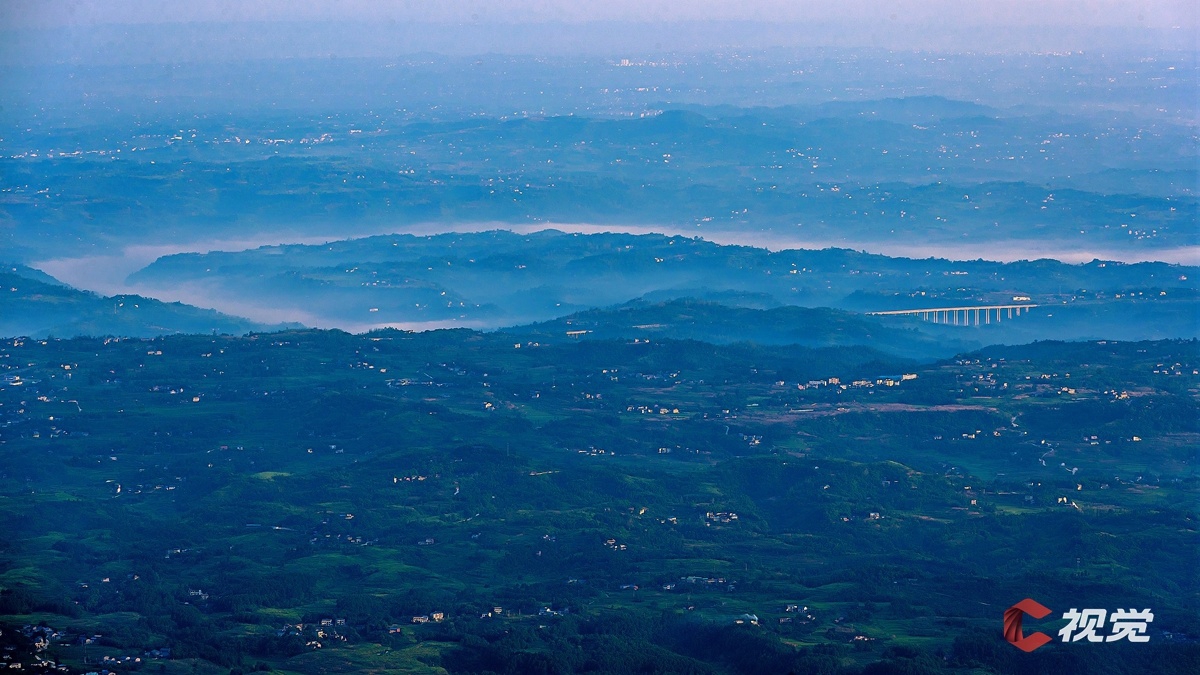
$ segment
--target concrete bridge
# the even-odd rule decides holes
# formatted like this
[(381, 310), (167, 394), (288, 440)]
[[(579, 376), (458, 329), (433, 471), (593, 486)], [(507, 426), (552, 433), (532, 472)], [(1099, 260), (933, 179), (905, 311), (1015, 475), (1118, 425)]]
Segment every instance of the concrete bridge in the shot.
[(996, 323), (1000, 323), (1004, 312), (1011, 319), (1029, 311), (1038, 304), (1012, 304), (1008, 305), (995, 305), (931, 308), (867, 312), (871, 315), (886, 316), (919, 316), (923, 321), (960, 326), (977, 326), (990, 324), (994, 313)]

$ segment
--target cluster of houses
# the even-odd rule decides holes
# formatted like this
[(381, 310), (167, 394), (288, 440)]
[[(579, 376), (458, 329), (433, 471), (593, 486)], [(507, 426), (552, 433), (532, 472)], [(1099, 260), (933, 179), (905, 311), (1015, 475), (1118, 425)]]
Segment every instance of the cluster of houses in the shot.
[(884, 386), (891, 387), (898, 386), (905, 381), (918, 378), (916, 374), (908, 373), (909, 374), (891, 375), (882, 375), (874, 378), (854, 380), (847, 385), (840, 385), (841, 389), (864, 388), (872, 388), (878, 386)]
[(628, 405), (625, 412), (635, 412), (641, 414), (657, 414), (661, 415), (674, 414), (680, 414), (680, 409), (674, 406), (652, 405)]
[[(918, 375), (914, 373), (880, 375), (873, 378), (869, 378), (854, 380), (844, 385), (839, 377), (831, 377), (824, 379), (813, 380), (797, 384), (797, 389), (801, 391), (810, 390), (815, 390), (828, 387), (834, 387), (844, 390), (855, 388), (872, 388), (878, 386), (895, 387), (906, 381), (917, 379)], [(778, 381), (776, 386), (785, 386), (784, 381)]]
[(111, 666), (121, 666), (127, 668), (135, 668), (141, 665), (143, 662), (142, 658), (128, 655), (122, 656), (116, 656), (104, 655), (100, 661), (100, 665)]
[[(393, 483), (397, 484), (401, 482), (420, 482), (428, 480), (429, 476), (417, 474), (401, 477), (399, 476), (393, 476)], [(435, 474), (435, 478), (440, 476), (439, 474)]]
[(25, 625), (20, 630), (21, 634), (33, 641), (33, 645), (36, 650), (41, 651), (49, 647), (51, 642), (61, 642), (69, 639), (67, 634), (44, 625)]
[[(337, 542), (343, 542), (347, 544), (352, 544), (360, 546), (369, 546), (378, 542), (378, 539), (364, 539), (363, 537), (340, 533), (336, 534), (327, 533), (320, 537), (313, 537), (309, 539), (310, 544), (315, 545), (326, 540), (332, 543)], [(277, 527), (273, 529), (286, 529)]]
[[(722, 577), (709, 577), (688, 576), (680, 578), (680, 582), (695, 585), (714, 586), (727, 585), (727, 580)], [(671, 588), (675, 588), (675, 584), (671, 584)]]
[(323, 648), (322, 640), (332, 640), (346, 642), (347, 638), (343, 632), (347, 626), (346, 618), (332, 618), (321, 619), (316, 623), (310, 623), (286, 624), (276, 632), (276, 637), (283, 637), (291, 635), (297, 636), (305, 640), (305, 646), (314, 650)]
[(24, 625), (20, 630), (21, 634), (30, 639), (34, 654), (18, 654), (16, 645), (6, 645), (0, 658), (0, 669), (23, 670), (26, 665), (44, 672), (49, 671), (68, 672), (68, 668), (59, 664), (43, 655), (53, 642), (64, 642), (70, 640), (66, 634), (44, 625)]
[(409, 386), (428, 386), (443, 387), (448, 386), (444, 383), (440, 383), (430, 379), (420, 380), (408, 378), (400, 378), (396, 379), (389, 379), (385, 382), (388, 387), (393, 388)]
[(815, 620), (815, 616), (809, 612), (809, 607), (796, 604), (787, 604), (784, 610), (786, 614), (794, 615), (796, 616), (786, 616), (779, 619), (780, 624), (794, 623), (803, 624), (808, 624)]
[(411, 624), (439, 623), (445, 620), (445, 616), (444, 612), (437, 611), (424, 615), (416, 615), (411, 618)]
[(1195, 375), (1200, 374), (1200, 369), (1193, 368), (1189, 365), (1185, 365), (1177, 362), (1170, 365), (1166, 365), (1161, 363), (1154, 365), (1153, 374), (1170, 375), (1178, 376), (1186, 374), (1189, 369), (1191, 375)]
[(890, 387), (899, 386), (902, 382), (912, 380), (917, 378), (916, 373), (907, 373), (898, 375), (882, 375), (875, 378), (874, 384), (880, 386), (886, 386)]
[[(809, 389), (816, 389), (829, 386), (840, 386), (840, 379), (836, 377), (829, 377), (831, 378), (816, 380), (811, 380), (806, 383), (801, 384), (797, 384), (797, 389), (802, 391)], [(776, 382), (777, 386), (786, 386), (784, 381)]]
[(706, 520), (710, 523), (729, 524), (737, 521), (739, 517), (737, 513), (733, 512), (710, 512), (712, 511), (706, 513)]

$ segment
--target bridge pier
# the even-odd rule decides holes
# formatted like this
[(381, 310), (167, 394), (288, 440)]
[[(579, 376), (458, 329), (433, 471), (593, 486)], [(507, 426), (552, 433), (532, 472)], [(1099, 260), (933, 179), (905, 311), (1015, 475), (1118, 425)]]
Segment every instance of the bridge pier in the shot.
[(1005, 309), (1009, 319), (1026, 314), (1034, 307), (1039, 306), (1034, 304), (1007, 305), (931, 308), (926, 308), (907, 310), (893, 310), (867, 313), (873, 315), (908, 316), (919, 317), (924, 321), (940, 324), (959, 326), (971, 326), (990, 325), (992, 321), (992, 313), (994, 309), (997, 325), (1003, 321)]

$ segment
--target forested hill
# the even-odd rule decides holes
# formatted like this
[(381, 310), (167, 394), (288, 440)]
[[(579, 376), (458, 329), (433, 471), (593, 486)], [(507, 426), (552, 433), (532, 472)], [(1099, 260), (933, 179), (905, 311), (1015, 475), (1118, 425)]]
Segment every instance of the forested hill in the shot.
[(904, 357), (929, 359), (951, 355), (979, 347), (978, 335), (955, 335), (950, 331), (899, 319), (887, 319), (827, 308), (781, 307), (762, 309), (732, 306), (691, 299), (681, 299), (662, 302), (637, 301), (610, 308), (584, 311), (550, 321), (503, 329), (504, 333), (545, 342), (603, 339), (688, 339), (720, 344), (747, 342), (768, 345), (796, 345), (810, 347), (859, 346)]
[(1041, 339), (1151, 339), (1197, 336), (1194, 312), (1200, 273), (1196, 267), (1161, 263), (1122, 264), (1097, 260), (1082, 265), (1042, 259), (1009, 263), (892, 257), (844, 249), (783, 249), (721, 244), (695, 237), (609, 233), (586, 234), (547, 230), (530, 233), (499, 230), (422, 236), (395, 234), (306, 245), (263, 246), (255, 249), (166, 255), (129, 277), (130, 283), (150, 294), (186, 292), (211, 298), (213, 302), (314, 317), (324, 326), (361, 330), (385, 326), (458, 326), (490, 328), (545, 321), (581, 311), (622, 304), (640, 298), (655, 301), (691, 298), (766, 309), (773, 306), (830, 307), (854, 312), (1021, 303), (1040, 305), (1036, 323), (997, 324), (951, 336), (964, 341), (1021, 343)]
[(25, 270), (18, 273), (0, 270), (0, 334), (7, 337), (22, 336), (37, 337), (110, 336), (146, 337), (174, 333), (203, 333), (242, 334), (250, 331), (270, 329), (267, 325), (180, 303), (167, 303), (151, 298), (135, 295), (101, 296), (71, 288), (35, 270)]

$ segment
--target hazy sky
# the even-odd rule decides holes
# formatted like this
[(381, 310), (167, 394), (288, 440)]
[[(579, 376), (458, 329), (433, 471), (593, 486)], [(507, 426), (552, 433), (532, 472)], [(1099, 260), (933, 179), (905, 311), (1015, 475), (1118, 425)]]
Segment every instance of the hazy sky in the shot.
[(1195, 0), (720, 0), (191, 0), (0, 0), (0, 47), (0, 62), (173, 61), (205, 60), (227, 54), (233, 58), (308, 56), (330, 54), (366, 56), (427, 51), (447, 53), (607, 54), (637, 52), (810, 46), (1006, 52), (1117, 49), (1196, 49), (1200, 11)]
[(190, 0), (183, 2), (155, 0), (5, 0), (0, 10), (6, 25), (43, 27), (101, 23), (150, 23), (204, 21), (351, 20), (381, 20), (447, 22), (537, 22), (737, 20), (788, 21), (883, 18), (904, 23), (952, 21), (980, 25), (1041, 25), (1189, 27), (1197, 27), (1197, 3), (1188, 0), (742, 0), (735, 2), (711, 0), (436, 0), (337, 0), (320, 2), (313, 0)]

